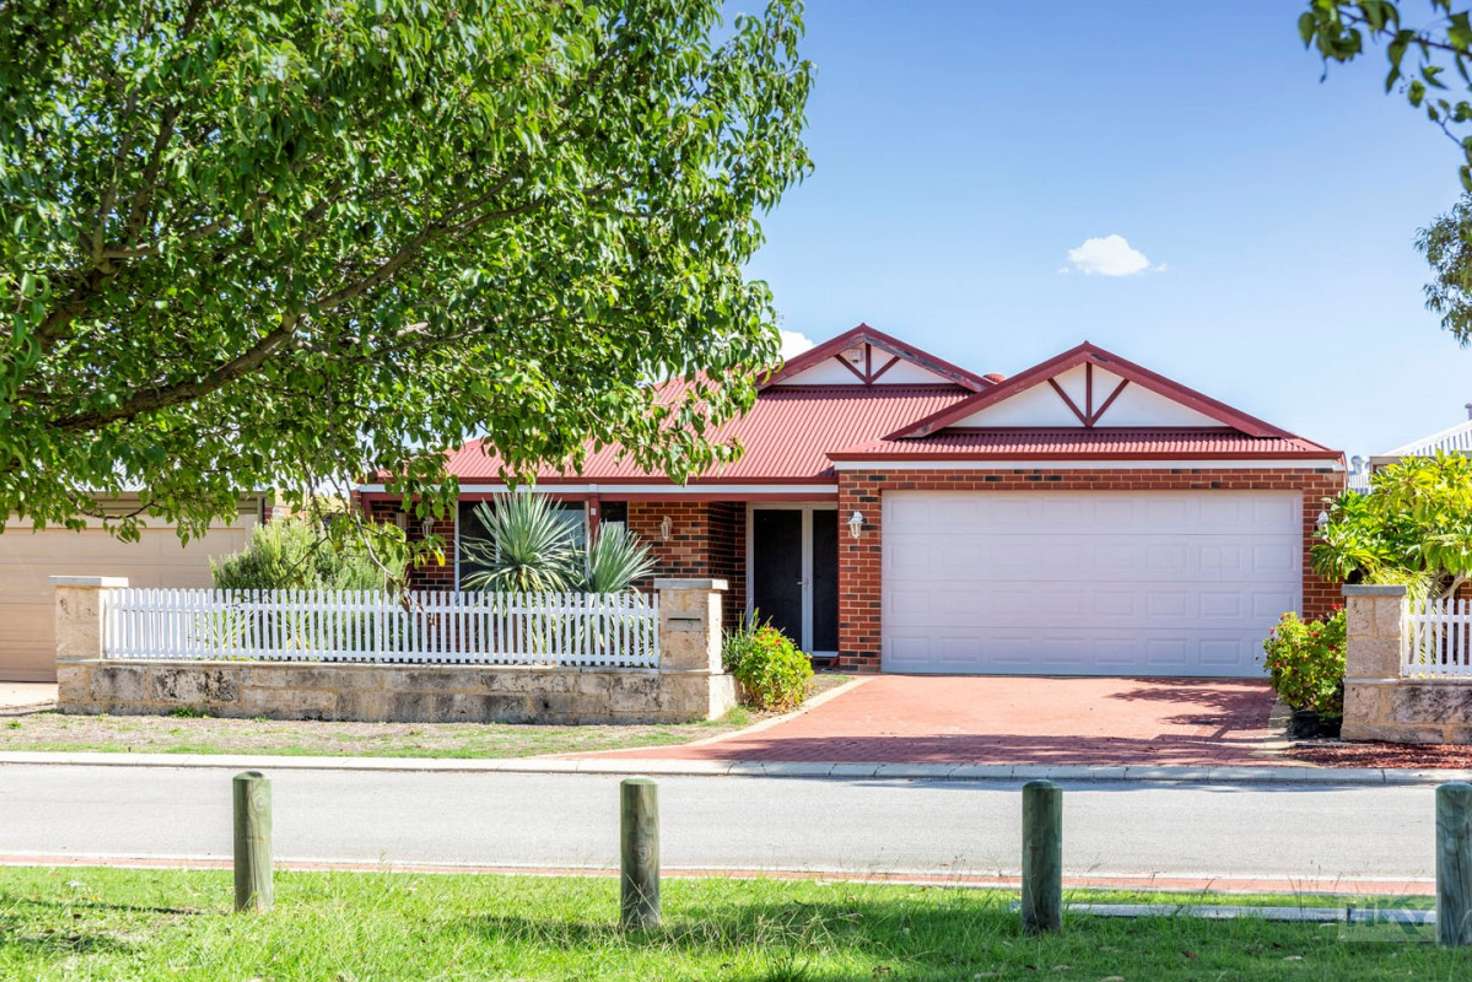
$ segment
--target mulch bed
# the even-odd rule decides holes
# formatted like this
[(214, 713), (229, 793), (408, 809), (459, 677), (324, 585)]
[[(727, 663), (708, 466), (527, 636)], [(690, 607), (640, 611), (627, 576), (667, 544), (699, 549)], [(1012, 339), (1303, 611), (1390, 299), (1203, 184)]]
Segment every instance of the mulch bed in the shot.
[(1426, 769), (1472, 769), (1472, 746), (1452, 744), (1416, 745), (1370, 742), (1347, 743), (1335, 740), (1296, 741), (1287, 752), (1287, 756), (1308, 764), (1329, 767), (1364, 767)]

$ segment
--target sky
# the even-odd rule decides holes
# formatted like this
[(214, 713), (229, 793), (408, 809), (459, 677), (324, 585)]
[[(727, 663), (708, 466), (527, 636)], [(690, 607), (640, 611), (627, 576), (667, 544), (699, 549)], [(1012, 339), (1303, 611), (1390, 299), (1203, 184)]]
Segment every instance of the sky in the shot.
[(749, 268), (774, 291), (783, 330), (819, 342), (863, 321), (974, 371), (1014, 374), (1085, 339), (1298, 434), (1352, 454), (1378, 452), (1459, 422), (1472, 395), (1472, 359), (1423, 307), (1428, 268), (1413, 246), (1416, 230), (1452, 206), (1459, 193), (1457, 147), (1396, 94), (1385, 95), (1383, 52), (1328, 71), (1298, 40), (1294, 0), (1205, 3), (808, 0), (805, 54), (816, 66), (807, 136), (816, 169), (762, 221), (768, 240)]

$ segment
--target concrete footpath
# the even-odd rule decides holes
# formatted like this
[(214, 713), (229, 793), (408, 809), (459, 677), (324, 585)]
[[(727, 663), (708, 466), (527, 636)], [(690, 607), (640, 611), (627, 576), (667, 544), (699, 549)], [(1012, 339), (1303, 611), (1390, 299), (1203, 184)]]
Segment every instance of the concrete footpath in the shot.
[(905, 779), (935, 781), (1002, 781), (1035, 780), (1209, 784), (1258, 784), (1340, 786), (1433, 785), (1454, 781), (1472, 781), (1472, 770), (1253, 766), (968, 764), (823, 762), (543, 757), (494, 759), (155, 754), (80, 752), (0, 752), (0, 765), (28, 765), (402, 772), (627, 775), (833, 779)]

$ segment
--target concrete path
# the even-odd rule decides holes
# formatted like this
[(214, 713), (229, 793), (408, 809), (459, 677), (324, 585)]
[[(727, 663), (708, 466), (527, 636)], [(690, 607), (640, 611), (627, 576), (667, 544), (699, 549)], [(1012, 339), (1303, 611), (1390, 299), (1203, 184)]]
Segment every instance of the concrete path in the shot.
[[(1434, 870), (1432, 790), (1419, 787), (1337, 787), (1329, 785), (1177, 786), (1137, 782), (1068, 785), (1065, 802), (1066, 870), (1072, 882), (1131, 882), (1137, 885), (1213, 884), (1222, 888), (1348, 890), (1376, 884), (1387, 891), (1424, 890)], [(669, 869), (833, 871), (850, 876), (880, 877), (919, 873), (971, 882), (1016, 874), (1020, 839), (1018, 783), (691, 777), (660, 778), (664, 862)], [(273, 772), (277, 854), (281, 859), (305, 863), (400, 864), (556, 869), (609, 867), (617, 861), (617, 777), (604, 775), (280, 770)], [(230, 772), (213, 768), (47, 766), (12, 764), (0, 768), (0, 861), (218, 862), (230, 856)]]
[(702, 760), (863, 762), (920, 764), (1266, 766), (1292, 764), (1276, 754), (1281, 745), (1267, 723), (1274, 699), (1266, 682), (1254, 680), (1093, 678), (949, 677), (882, 675), (843, 693), (809, 711), (777, 725), (695, 745), (603, 753), (599, 756)]
[(57, 687), (56, 683), (30, 682), (14, 682), (0, 681), (0, 714), (50, 708), (54, 707), (57, 696)]

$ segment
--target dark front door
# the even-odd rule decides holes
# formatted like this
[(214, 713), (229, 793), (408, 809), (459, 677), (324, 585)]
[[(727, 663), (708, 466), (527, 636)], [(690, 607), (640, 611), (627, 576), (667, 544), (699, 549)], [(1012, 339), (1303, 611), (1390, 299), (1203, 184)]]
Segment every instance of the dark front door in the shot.
[(811, 650), (815, 652), (836, 652), (838, 648), (837, 592), (838, 512), (831, 509), (813, 509), (812, 514), (812, 634)]
[(753, 568), (752, 572), (753, 602), (757, 617), (764, 622), (769, 621), (797, 644), (802, 645), (803, 590), (802, 585), (802, 510), (758, 508), (753, 511)]

